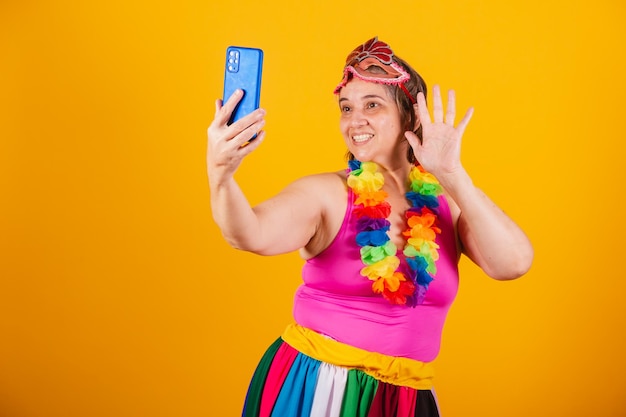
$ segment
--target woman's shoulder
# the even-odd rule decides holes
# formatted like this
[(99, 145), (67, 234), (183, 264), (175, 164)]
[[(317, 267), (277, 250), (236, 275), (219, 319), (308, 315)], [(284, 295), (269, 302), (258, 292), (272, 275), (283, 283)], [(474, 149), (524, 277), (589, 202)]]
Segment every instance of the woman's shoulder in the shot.
[(312, 205), (317, 205), (320, 210), (321, 216), (314, 235), (300, 253), (304, 259), (309, 259), (317, 255), (322, 251), (329, 246), (341, 227), (347, 207), (347, 194), (346, 175), (345, 171), (337, 171), (310, 175), (302, 178), (298, 182), (304, 189), (306, 186), (307, 193), (306, 198), (310, 200)]
[(332, 189), (341, 190), (345, 190), (346, 186), (345, 185), (347, 175), (345, 171), (337, 171), (333, 172), (328, 172), (312, 174), (304, 176), (294, 181), (291, 185), (298, 188), (303, 187), (319, 189), (323, 191), (329, 191)]
[(347, 174), (345, 170), (339, 170), (341, 171), (326, 172), (313, 174), (303, 177), (314, 180), (325, 181), (335, 181), (339, 180), (343, 181), (347, 178)]

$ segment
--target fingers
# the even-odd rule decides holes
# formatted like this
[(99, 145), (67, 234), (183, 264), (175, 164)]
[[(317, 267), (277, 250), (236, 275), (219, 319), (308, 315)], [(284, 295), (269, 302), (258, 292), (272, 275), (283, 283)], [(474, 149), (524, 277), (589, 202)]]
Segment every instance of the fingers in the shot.
[[(265, 112), (261, 110), (257, 110), (249, 115), (232, 124), (232, 125), (214, 129), (214, 130), (209, 129), (209, 138), (215, 145), (238, 153), (242, 148), (246, 147), (250, 144), (258, 141), (263, 132), (262, 130), (265, 125), (265, 121), (264, 116)], [(250, 149), (250, 151), (256, 148), (255, 146)]]
[(227, 141), (244, 138), (243, 142), (247, 141), (261, 130), (265, 123), (265, 109), (258, 109), (229, 125), (228, 124), (232, 112), (231, 105), (232, 103), (230, 99), (222, 106), (220, 100), (216, 100), (216, 115), (209, 127), (209, 136)]
[(261, 143), (265, 137), (265, 131), (259, 131), (257, 135), (253, 140), (249, 140), (243, 143), (236, 151), (239, 156), (243, 158), (256, 149)]
[(218, 113), (222, 107), (223, 104), (222, 99), (217, 99), (215, 102), (215, 117), (217, 117)]
[[(262, 118), (255, 121), (243, 129), (233, 138), (232, 138), (234, 146), (243, 147), (249, 142), (256, 141), (259, 135), (262, 131), (262, 129), (265, 125), (265, 119)], [(237, 129), (238, 127), (234, 124), (230, 127)], [(239, 120), (243, 121), (244, 119)]]
[(233, 93), (227, 100), (224, 104), (222, 100), (216, 100), (215, 122), (219, 124), (226, 124), (231, 117), (233, 112), (243, 96), (243, 91), (237, 88)]
[(232, 112), (243, 95), (240, 91), (236, 92), (224, 103), (218, 99), (215, 103), (216, 116), (208, 128), (208, 138), (210, 146), (215, 149), (221, 149), (227, 152), (239, 153), (245, 147), (248, 149), (242, 154), (247, 154), (256, 148), (258, 145), (252, 146), (248, 148), (248, 143), (256, 142), (260, 142), (259, 137), (262, 130), (265, 125), (265, 109), (258, 109), (240, 119), (236, 122), (228, 125)]
[(433, 85), (433, 119), (435, 123), (443, 123), (443, 107), (439, 85)]
[[(455, 113), (455, 94), (453, 90), (448, 90), (448, 106), (444, 116), (443, 102), (442, 101), (440, 87), (439, 85), (433, 85), (433, 123), (445, 123), (449, 125), (454, 125)], [(430, 121), (426, 101), (423, 93), (418, 93), (417, 103), (418, 109), (418, 116), (423, 123)]]
[[(446, 109), (444, 115), (444, 109), (439, 85), (433, 85), (433, 123), (444, 123), (447, 125), (454, 127), (456, 115), (456, 98), (455, 91), (452, 89), (448, 91), (448, 100)], [(422, 93), (418, 93), (416, 108), (417, 107), (416, 112), (422, 124), (430, 122), (430, 118), (427, 107), (425, 98)], [(469, 109), (463, 120), (463, 129), (470, 120), (473, 109)]]
[(462, 136), (464, 132), (466, 127), (471, 119), (472, 116), (474, 111), (473, 107), (470, 107), (463, 118), (459, 123), (457, 127), (457, 130), (460, 134)]
[(405, 137), (409, 143), (409, 145), (413, 148), (414, 152), (421, 144), (419, 138), (415, 133), (410, 131), (406, 131), (404, 134)]
[(454, 126), (455, 116), (455, 109), (456, 105), (455, 100), (455, 94), (454, 90), (449, 90), (448, 93), (448, 98), (447, 109), (445, 117), (445, 122), (447, 125)]
[(414, 106), (417, 115), (420, 123), (423, 125), (430, 122), (430, 117), (427, 106), (426, 100), (423, 92), (419, 92), (416, 98), (417, 102)]

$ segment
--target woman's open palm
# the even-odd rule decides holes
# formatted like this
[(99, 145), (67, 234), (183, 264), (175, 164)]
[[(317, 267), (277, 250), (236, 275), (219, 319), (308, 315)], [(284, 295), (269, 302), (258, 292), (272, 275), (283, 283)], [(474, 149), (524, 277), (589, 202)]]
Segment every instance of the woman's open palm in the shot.
[(421, 142), (414, 132), (406, 132), (407, 139), (412, 147), (416, 158), (423, 167), (437, 177), (452, 174), (461, 168), (460, 155), (461, 138), (473, 114), (473, 108), (469, 108), (465, 115), (455, 128), (454, 126), (456, 114), (455, 92), (449, 89), (447, 108), (444, 113), (440, 89), (436, 84), (433, 88), (433, 116), (431, 120), (424, 94), (420, 92), (417, 97), (417, 102), (414, 106), (418, 120), (422, 127), (422, 138)]

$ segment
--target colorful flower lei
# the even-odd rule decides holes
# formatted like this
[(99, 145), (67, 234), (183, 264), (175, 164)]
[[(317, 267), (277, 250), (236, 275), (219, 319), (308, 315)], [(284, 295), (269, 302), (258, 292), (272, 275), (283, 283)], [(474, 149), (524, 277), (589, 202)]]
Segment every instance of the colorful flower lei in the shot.
[(442, 193), (442, 189), (436, 178), (418, 165), (412, 168), (409, 175), (410, 186), (406, 196), (411, 205), (406, 214), (408, 228), (402, 233), (406, 240), (406, 244), (403, 250), (406, 260), (406, 265), (401, 265), (400, 259), (396, 256), (397, 248), (387, 235), (391, 225), (388, 219), (392, 208), (386, 200), (388, 194), (383, 190), (384, 178), (376, 163), (353, 160), (349, 162), (349, 172), (347, 183), (355, 195), (353, 213), (357, 219), (357, 231), (356, 242), (360, 247), (361, 260), (365, 266), (359, 272), (372, 281), (372, 290), (394, 304), (405, 305), (412, 307), (422, 303), (429, 285), (436, 273), (439, 246), (435, 243), (436, 235), (442, 233), (438, 225), (438, 196)]

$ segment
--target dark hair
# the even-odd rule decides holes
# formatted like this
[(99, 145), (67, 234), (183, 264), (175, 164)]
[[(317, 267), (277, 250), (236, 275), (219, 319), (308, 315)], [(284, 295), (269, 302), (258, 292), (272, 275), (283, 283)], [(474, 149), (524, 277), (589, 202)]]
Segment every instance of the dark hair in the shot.
[[(417, 129), (413, 129), (417, 118), (415, 114), (413, 104), (404, 91), (396, 84), (392, 85), (384, 84), (382, 85), (389, 91), (390, 95), (394, 98), (400, 112), (400, 118), (404, 131), (414, 131), (420, 140), (422, 139), (422, 128), (421, 124)], [(403, 67), (410, 75), (410, 79), (403, 84), (415, 100), (418, 93), (422, 92), (426, 98), (427, 92), (427, 87), (425, 82), (421, 76), (405, 61), (396, 55), (393, 55), (393, 61)], [(407, 160), (411, 163), (415, 163), (415, 157), (411, 147), (409, 146), (407, 152)], [(374, 73), (379, 67), (372, 66), (367, 70)], [(348, 150), (347, 157), (349, 160), (353, 160), (354, 156)]]

